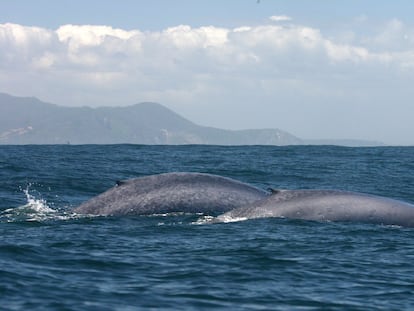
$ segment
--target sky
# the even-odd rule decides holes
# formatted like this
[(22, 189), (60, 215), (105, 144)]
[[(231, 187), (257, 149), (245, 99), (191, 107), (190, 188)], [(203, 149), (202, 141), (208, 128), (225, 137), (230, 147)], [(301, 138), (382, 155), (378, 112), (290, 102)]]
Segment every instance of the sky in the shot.
[(18, 96), (33, 96), (47, 102), (67, 106), (125, 106), (147, 101), (158, 102), (198, 124), (228, 129), (279, 128), (304, 139), (356, 139), (373, 140), (395, 145), (414, 145), (414, 18), (414, 0), (378, 0), (204, 0), (158, 0), (144, 1), (134, 0), (108, 1), (0, 0), (0, 92)]

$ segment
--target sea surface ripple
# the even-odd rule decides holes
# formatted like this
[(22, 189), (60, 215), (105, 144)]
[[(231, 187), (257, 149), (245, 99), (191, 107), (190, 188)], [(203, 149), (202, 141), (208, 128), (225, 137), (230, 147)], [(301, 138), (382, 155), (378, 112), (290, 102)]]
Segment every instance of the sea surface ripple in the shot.
[(414, 243), (414, 229), (379, 225), (319, 222), (271, 218), (229, 223), (206, 224), (209, 215), (177, 214), (128, 217), (87, 217), (72, 213), (72, 209), (82, 202), (114, 185), (116, 180), (174, 171), (190, 171), (212, 173), (237, 179), (264, 189), (269, 187), (293, 189), (306, 188), (340, 189), (370, 193), (394, 198), (414, 203), (414, 147), (351, 148), (327, 146), (303, 146), (281, 147), (259, 146), (226, 147), (214, 146), (175, 146), (97, 145), (75, 146), (50, 145), (46, 146), (0, 146), (0, 310), (177, 310), (231, 309), (244, 310), (409, 310), (414, 307)]

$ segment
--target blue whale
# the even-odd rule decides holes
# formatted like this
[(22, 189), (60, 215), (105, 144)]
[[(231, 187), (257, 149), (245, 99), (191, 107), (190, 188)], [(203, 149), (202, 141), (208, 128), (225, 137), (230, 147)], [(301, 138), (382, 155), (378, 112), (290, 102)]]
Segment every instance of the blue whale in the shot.
[(276, 217), (307, 220), (324, 221), (358, 222), (367, 223), (389, 225), (395, 225), (407, 227), (414, 227), (414, 205), (400, 201), (378, 196), (352, 192), (332, 190), (279, 190), (268, 197), (239, 208), (229, 211), (217, 217), (213, 222), (228, 222), (259, 218)]
[(118, 182), (116, 186), (82, 204), (74, 209), (74, 213), (97, 215), (144, 215), (161, 214), (177, 212), (196, 213), (206, 213), (212, 215), (216, 215), (244, 205), (249, 204), (268, 196), (267, 192), (239, 181), (211, 174), (193, 173), (164, 173)]

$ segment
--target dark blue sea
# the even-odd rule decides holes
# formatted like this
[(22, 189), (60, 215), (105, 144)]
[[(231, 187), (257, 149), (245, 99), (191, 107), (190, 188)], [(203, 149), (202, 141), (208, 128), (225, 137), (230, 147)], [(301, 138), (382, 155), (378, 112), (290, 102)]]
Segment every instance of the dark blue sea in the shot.
[(302, 146), (282, 147), (256, 146), (230, 147), (208, 146), (73, 145), (52, 145), (48, 146), (0, 146), (0, 310), (177, 310), (410, 310), (414, 309), (414, 228), (353, 223), (320, 222), (271, 218), (228, 223), (207, 224), (200, 221), (205, 215), (189, 214), (125, 217), (87, 217), (74, 214), (70, 211), (82, 202), (110, 188), (119, 180), (160, 173), (180, 171), (212, 173), (236, 179), (265, 189), (269, 187), (292, 189), (315, 188), (348, 190), (375, 194), (414, 203), (414, 147), (351, 148), (327, 146)]

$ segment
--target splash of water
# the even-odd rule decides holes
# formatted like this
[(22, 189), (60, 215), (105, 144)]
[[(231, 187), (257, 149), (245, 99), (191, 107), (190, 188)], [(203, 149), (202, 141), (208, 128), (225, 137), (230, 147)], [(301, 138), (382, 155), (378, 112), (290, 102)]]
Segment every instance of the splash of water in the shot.
[(49, 207), (45, 199), (42, 198), (38, 199), (33, 195), (29, 193), (30, 187), (32, 185), (29, 184), (26, 189), (23, 189), (23, 193), (25, 194), (27, 202), (28, 203), (21, 207), (28, 209), (29, 209), (37, 213), (56, 213), (56, 210), (53, 209)]
[(203, 215), (200, 217), (195, 221), (191, 223), (194, 225), (199, 225), (208, 224), (212, 223), (212, 222), (215, 218), (215, 217), (208, 215)]
[(248, 218), (244, 217), (237, 217), (225, 216), (221, 215), (216, 217), (206, 215), (201, 217), (195, 222), (192, 223), (194, 224), (201, 225), (205, 224), (222, 223), (226, 223), (239, 222), (248, 220)]
[(26, 204), (14, 208), (10, 208), (0, 212), (0, 222), (41, 222), (49, 220), (64, 220), (76, 218), (79, 218), (79, 216), (72, 213), (68, 213), (54, 209), (48, 203), (45, 199), (41, 197), (41, 194), (35, 195), (31, 193), (32, 184), (28, 184), (26, 188), (21, 190), (26, 197)]

